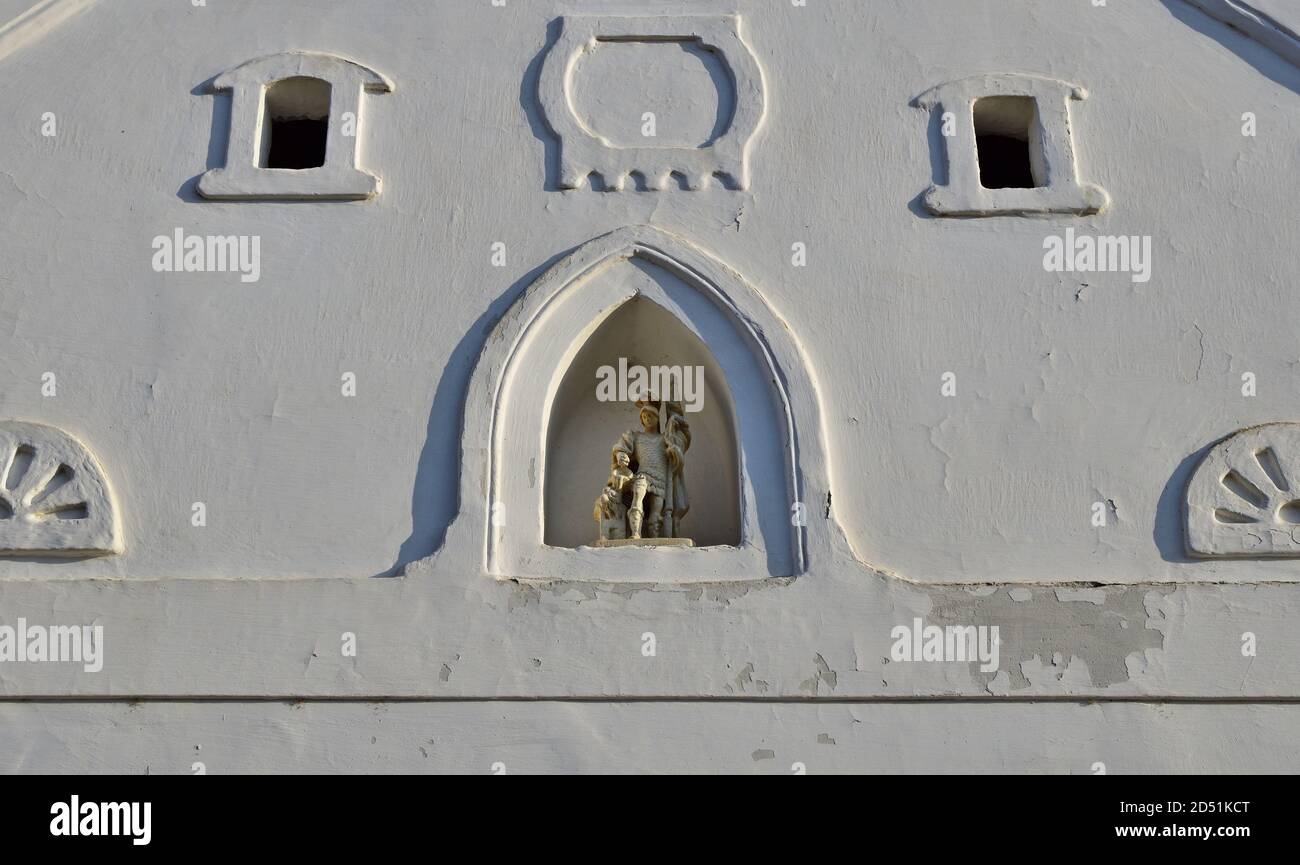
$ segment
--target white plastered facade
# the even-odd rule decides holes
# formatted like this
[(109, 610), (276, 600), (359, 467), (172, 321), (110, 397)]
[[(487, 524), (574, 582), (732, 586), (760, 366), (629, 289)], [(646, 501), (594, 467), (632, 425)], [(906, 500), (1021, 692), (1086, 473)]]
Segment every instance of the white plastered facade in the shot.
[[(46, 2), (0, 26), (1, 112), (18, 120), (0, 130), (3, 252), (0, 419), (71, 433), (102, 470), (117, 521), (101, 555), (0, 556), (0, 623), (103, 624), (107, 664), (100, 675), (66, 664), (0, 663), (10, 770), (74, 771), (88, 752), (119, 771), (189, 765), (161, 741), (87, 740), (84, 732), (133, 699), (149, 698), (167, 737), (221, 739), (232, 723), (179, 701), (225, 697), (240, 724), (255, 724), (264, 699), (320, 701), (307, 725), (249, 743), (271, 769), (329, 769), (328, 751), (284, 747), (315, 735), (355, 757), (346, 700), (411, 700), (403, 726), (429, 717), (474, 745), (443, 764), (404, 747), (384, 765), (443, 771), (476, 767), (509, 728), (483, 722), (503, 699), (583, 701), (573, 712), (598, 733), (680, 725), (696, 743), (667, 747), (672, 769), (768, 771), (798, 750), (733, 702), (779, 701), (799, 742), (826, 749), (826, 769), (942, 768), (943, 754), (918, 751), (893, 764), (866, 746), (816, 746), (819, 734), (848, 743), (853, 721), (821, 698), (867, 713), (904, 699), (940, 700), (879, 714), (890, 742), (916, 724), (940, 737), (955, 729), (996, 752), (1008, 705), (1024, 730), (1134, 743), (1164, 723), (1137, 705), (1071, 714), (1050, 700), (1205, 703), (1177, 710), (1186, 738), (1210, 743), (1246, 721), (1273, 732), (1291, 722), (1263, 702), (1300, 697), (1300, 557), (1189, 545), (1189, 483), (1217, 444), (1241, 430), (1300, 420), (1294, 349), (1300, 76), (1285, 8), (1229, 27), (1220, 3), (1153, 0), (1037, 13), (1029, 0), (690, 3), (732, 75), (713, 75), (726, 154), (690, 154), (692, 179), (673, 183), (671, 152), (624, 153), (625, 182), (597, 191), (574, 176), (595, 165), (554, 127), (550, 83), (576, 16), (635, 18), (620, 39), (694, 35), (682, 4), (647, 0), (594, 4), (413, 2), (262, 3)], [(551, 548), (543, 540), (543, 435), (563, 367), (605, 315), (635, 295), (660, 304), (714, 350), (737, 401), (742, 543), (735, 547), (653, 551)], [(998, 209), (978, 200), (931, 208), (926, 194), (948, 182), (941, 109), (923, 97), (950, 82), (1025, 80), (1040, 81), (1066, 107), (1074, 198)], [(233, 189), (231, 198), (205, 197), (204, 181), (227, 168), (243, 115), (221, 77), (251, 60), (306, 56), (348, 79), (360, 119), (339, 186)], [(892, 629), (914, 623), (1002, 627), (1002, 665), (894, 662)], [(260, 238), (260, 277), (152, 269), (153, 240), (182, 234)], [(1151, 237), (1150, 280), (1126, 272), (1045, 271), (1044, 240), (1073, 235)], [(653, 770), (652, 748), (616, 758), (513, 756), (538, 770)], [(1062, 758), (1018, 753), (1005, 765), (1040, 771), (1087, 771), (1084, 746)], [(652, 284), (633, 294), (599, 272), (622, 261), (650, 265)], [(1134, 769), (1187, 769), (1179, 754), (1116, 749)], [(1201, 770), (1245, 766), (1249, 743), (1202, 751)], [(566, 710), (532, 703), (519, 711), (567, 748), (573, 731), (546, 731)], [(671, 87), (678, 69), (649, 66), (617, 86)], [(1300, 757), (1272, 732), (1276, 767), (1300, 768)], [(753, 746), (719, 758), (708, 744), (730, 736)], [(495, 503), (519, 531), (493, 534)], [(1015, 700), (984, 714), (963, 700)], [(703, 176), (721, 157), (738, 178)]]

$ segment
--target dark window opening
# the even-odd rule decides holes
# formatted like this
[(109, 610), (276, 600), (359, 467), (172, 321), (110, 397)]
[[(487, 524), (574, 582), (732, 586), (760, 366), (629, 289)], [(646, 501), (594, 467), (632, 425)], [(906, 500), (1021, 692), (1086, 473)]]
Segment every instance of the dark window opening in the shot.
[(1028, 142), (1007, 136), (995, 135), (977, 136), (981, 183), (983, 187), (991, 189), (1014, 188), (1033, 188), (1037, 185), (1034, 181), (1030, 164)]
[(981, 186), (989, 189), (1044, 187), (1041, 166), (1041, 146), (1036, 104), (1032, 97), (998, 96), (978, 99), (974, 106), (974, 124)]
[(266, 89), (261, 168), (300, 169), (319, 168), (325, 164), (329, 124), (329, 110), (331, 87), (328, 81), (307, 77), (293, 77), (276, 82)]
[(323, 119), (273, 120), (270, 129), (271, 140), (267, 158), (266, 168), (302, 169), (324, 166), (328, 121)]

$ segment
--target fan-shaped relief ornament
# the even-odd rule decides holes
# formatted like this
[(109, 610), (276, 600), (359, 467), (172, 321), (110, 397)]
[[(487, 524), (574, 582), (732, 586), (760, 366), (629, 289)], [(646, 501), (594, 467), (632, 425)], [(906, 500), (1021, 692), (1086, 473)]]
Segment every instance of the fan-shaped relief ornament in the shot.
[(1261, 557), (1300, 557), (1300, 423), (1282, 422), (1243, 429), (1213, 447), (1197, 467), (1188, 485), (1186, 503), (1186, 541), (1189, 554), (1204, 557), (1244, 556)]
[(40, 424), (12, 421), (0, 422), (0, 555), (44, 554), (73, 556), (121, 553), (122, 547), (116, 511), (107, 478), (91, 453), (78, 441), (60, 430)]

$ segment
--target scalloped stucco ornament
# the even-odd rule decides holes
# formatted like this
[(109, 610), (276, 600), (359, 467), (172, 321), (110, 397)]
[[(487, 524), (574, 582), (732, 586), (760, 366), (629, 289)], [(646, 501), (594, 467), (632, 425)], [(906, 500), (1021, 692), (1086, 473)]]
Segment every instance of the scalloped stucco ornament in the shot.
[[(748, 148), (763, 119), (766, 106), (762, 68), (742, 36), (742, 18), (737, 15), (682, 15), (649, 17), (576, 15), (562, 17), (562, 31), (557, 43), (547, 54), (539, 81), (539, 96), (546, 120), (560, 142), (560, 188), (575, 189), (591, 174), (598, 174), (608, 189), (622, 191), (630, 174), (641, 174), (649, 190), (668, 189), (672, 175), (681, 175), (686, 190), (702, 190), (711, 176), (727, 177), (738, 190), (748, 189)], [(726, 70), (733, 109), (724, 132), (702, 146), (619, 146), (590, 127), (580, 117), (573, 100), (574, 75), (580, 59), (600, 45), (638, 42), (662, 43), (667, 42), (692, 43), (718, 56)]]

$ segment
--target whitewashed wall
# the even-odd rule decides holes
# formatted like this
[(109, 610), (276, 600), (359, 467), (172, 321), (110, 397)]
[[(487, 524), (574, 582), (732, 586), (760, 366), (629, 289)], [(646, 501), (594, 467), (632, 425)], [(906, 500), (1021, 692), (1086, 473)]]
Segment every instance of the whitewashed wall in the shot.
[[(112, 478), (125, 550), (115, 557), (0, 559), (0, 622), (102, 623), (107, 663), (99, 675), (61, 664), (0, 664), (0, 693), (13, 697), (576, 697), (953, 698), (990, 695), (1229, 700), (1299, 696), (1300, 559), (1190, 559), (1183, 549), (1183, 492), (1196, 461), (1224, 435), (1262, 422), (1299, 420), (1295, 304), (1300, 68), (1182, 0), (1136, 0), (1096, 7), (1086, 0), (858, 0), (552, 3), (443, 0), (364, 2), (95, 2), (64, 22), (11, 44), (0, 62), (0, 242), (0, 417), (52, 424), (84, 440)], [(811, 521), (793, 578), (755, 568), (749, 583), (718, 583), (709, 553), (673, 559), (673, 586), (591, 584), (600, 574), (566, 572), (541, 582), (500, 580), (484, 572), (483, 526), (463, 492), (481, 487), (483, 448), (465, 411), (478, 358), (538, 277), (594, 237), (639, 224), (654, 226), (735, 273), (746, 304), (769, 313), (781, 364), (797, 383), (800, 491)], [(538, 80), (563, 16), (593, 12), (646, 15), (736, 11), (762, 72), (765, 118), (750, 148), (748, 189), (559, 190), (561, 151), (538, 102)], [(198, 175), (224, 163), (230, 102), (208, 84), (243, 62), (290, 49), (340, 54), (388, 77), (394, 92), (364, 96), (360, 163), (383, 180), (380, 196), (365, 202), (209, 202), (195, 192)], [(942, 176), (934, 118), (911, 102), (932, 87), (970, 75), (1028, 72), (1087, 88), (1070, 112), (1081, 177), (1109, 193), (1110, 207), (1097, 214), (935, 219), (921, 197)], [(680, 50), (665, 67), (642, 46), (636, 75), (597, 52), (576, 98), (620, 135), (635, 134), (639, 95), (695, 135), (734, 107), (712, 58)], [(1001, 626), (1002, 666), (890, 663), (892, 627), (913, 622)], [(247, 284), (231, 273), (155, 273), (151, 241), (179, 227), (192, 234), (260, 236), (261, 279)], [(1043, 238), (1065, 232), (1152, 237), (1151, 281), (1125, 274), (1045, 272)], [(6, 708), (21, 734), (70, 736), (121, 707)], [(74, 769), (74, 759), (24, 746), (4, 769)], [(707, 733), (749, 724), (743, 711), (678, 709)], [(1153, 715), (1127, 707), (1103, 719), (1119, 735), (1143, 736)], [(1063, 710), (1019, 702), (1000, 712), (1046, 730)], [(893, 708), (881, 724), (904, 726), (967, 709)], [(656, 768), (646, 761), (560, 760), (537, 768)], [(367, 768), (307, 748), (290, 768)], [(1076, 766), (1027, 754), (1004, 765), (1063, 772)], [(137, 744), (129, 761), (100, 758), (90, 768), (133, 770), (153, 745)], [(1170, 758), (1143, 769), (1229, 768), (1233, 761), (1180, 764)], [(703, 88), (702, 99), (663, 96), (665, 85)], [(473, 714), (447, 710), (437, 724), (474, 726)], [(358, 656), (340, 656), (341, 633), (357, 634)], [(514, 707), (546, 729), (555, 712)], [(1264, 710), (1241, 705), (1233, 716), (1265, 724)], [(239, 710), (251, 725), (272, 713), (252, 703)], [(1241, 655), (1244, 631), (1258, 635), (1258, 656)], [(1296, 27), (1295, 15), (1275, 1), (1266, 11)], [(1188, 721), (1189, 736), (1214, 737), (1214, 726)], [(39, 134), (44, 113), (57, 116), (57, 136)], [(206, 505), (207, 526), (192, 526), (192, 503)], [(806, 244), (807, 266), (791, 266), (794, 243)], [(340, 394), (345, 372), (356, 373), (356, 397)], [(1258, 134), (1242, 136), (1243, 113), (1256, 114)], [(644, 633), (657, 635), (657, 657), (642, 655)], [(57, 374), (57, 396), (42, 395), (44, 373)], [(943, 373), (956, 374), (956, 396), (941, 395)], [(505, 266), (492, 266), (492, 243), (505, 243)], [(387, 758), (417, 765), (413, 746)]]

